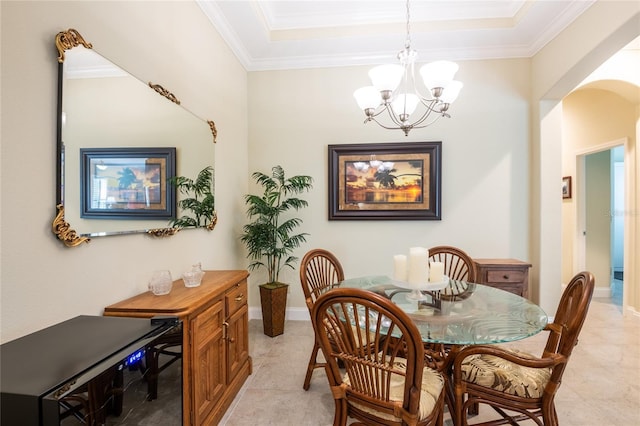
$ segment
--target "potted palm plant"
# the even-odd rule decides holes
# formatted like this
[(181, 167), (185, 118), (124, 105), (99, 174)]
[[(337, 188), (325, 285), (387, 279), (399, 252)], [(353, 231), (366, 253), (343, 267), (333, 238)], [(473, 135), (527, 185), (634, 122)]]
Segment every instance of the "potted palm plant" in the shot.
[(208, 166), (199, 172), (195, 180), (184, 176), (176, 176), (169, 179), (169, 183), (175, 187), (179, 192), (185, 196), (178, 204), (184, 214), (170, 221), (170, 226), (179, 229), (192, 227), (195, 228), (205, 227), (209, 230), (213, 229), (217, 221), (217, 216), (215, 210), (215, 200), (213, 192), (213, 166)]
[(296, 211), (308, 205), (307, 201), (296, 196), (311, 189), (313, 180), (310, 176), (300, 175), (286, 178), (283, 168), (279, 165), (272, 168), (272, 176), (259, 172), (254, 172), (251, 177), (264, 188), (262, 195), (244, 195), (247, 206), (247, 214), (251, 222), (245, 225), (240, 239), (246, 246), (250, 260), (249, 269), (266, 268), (268, 281), (260, 286), (260, 292), (263, 320), (264, 334), (273, 337), (283, 333), (288, 285), (279, 281), (279, 274), (286, 267), (293, 268), (298, 258), (292, 255), (293, 251), (306, 241), (307, 233), (296, 233), (296, 229), (301, 225), (302, 219), (288, 215), (292, 209)]

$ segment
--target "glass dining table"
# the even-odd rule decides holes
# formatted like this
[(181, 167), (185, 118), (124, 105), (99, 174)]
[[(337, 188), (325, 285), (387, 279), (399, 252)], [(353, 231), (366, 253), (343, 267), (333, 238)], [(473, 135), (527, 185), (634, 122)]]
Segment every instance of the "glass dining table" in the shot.
[(547, 324), (547, 314), (536, 304), (515, 294), (489, 286), (448, 279), (448, 285), (440, 290), (421, 290), (422, 297), (416, 301), (409, 286), (402, 286), (397, 282), (386, 276), (371, 276), (343, 280), (338, 287), (359, 288), (377, 293), (390, 299), (404, 311), (416, 324), (424, 343), (441, 343), (451, 345), (473, 345), (509, 342), (526, 338), (540, 332)]
[(546, 314), (538, 305), (518, 295), (496, 288), (484, 285), (455, 280), (447, 280), (448, 284), (443, 289), (420, 291), (421, 297), (416, 299), (410, 287), (393, 280), (386, 276), (369, 276), (343, 280), (338, 287), (360, 288), (385, 296), (397, 305), (415, 322), (425, 343), (440, 343), (450, 345), (468, 345), (501, 343), (519, 340), (533, 335), (539, 332), (546, 326), (548, 319)]
[(445, 378), (446, 400), (454, 425), (460, 424), (453, 408), (455, 400), (451, 383), (451, 369), (455, 356), (462, 347), (469, 345), (504, 343), (519, 340), (536, 334), (544, 329), (548, 320), (546, 313), (536, 304), (518, 295), (490, 286), (445, 278), (443, 284), (434, 289), (418, 290), (405, 283), (396, 281), (386, 276), (369, 276), (343, 280), (335, 287), (364, 289), (381, 295), (391, 300), (405, 312), (416, 324), (425, 345), (425, 364), (440, 371)]

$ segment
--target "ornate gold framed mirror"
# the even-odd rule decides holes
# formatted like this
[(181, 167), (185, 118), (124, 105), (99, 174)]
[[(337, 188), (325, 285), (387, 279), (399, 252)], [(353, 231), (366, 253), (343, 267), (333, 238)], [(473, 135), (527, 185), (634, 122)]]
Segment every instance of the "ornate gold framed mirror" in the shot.
[[(143, 233), (153, 236), (169, 236), (184, 228), (171, 226), (172, 221), (160, 215), (144, 214), (146, 209), (153, 209), (153, 203), (180, 203), (180, 195), (171, 199), (167, 171), (171, 170), (166, 161), (175, 161), (174, 174), (190, 177), (214, 164), (216, 131), (214, 121), (205, 121), (185, 109), (175, 95), (159, 84), (143, 82), (95, 51), (77, 30), (71, 29), (57, 34), (55, 42), (58, 52), (57, 156), (56, 214), (51, 230), (66, 246), (75, 247), (95, 237)], [(139, 158), (136, 154), (141, 152), (164, 153), (171, 150), (173, 157)], [(214, 212), (206, 223), (198, 226), (212, 230), (217, 220)], [(88, 164), (81, 152), (106, 153), (104, 157), (94, 156)], [(99, 215), (89, 215), (86, 211), (99, 211)], [(124, 186), (125, 174), (132, 178)], [(121, 156), (116, 159), (111, 154), (115, 152)], [(137, 160), (143, 165), (136, 169)], [(183, 214), (178, 208), (177, 215)]]

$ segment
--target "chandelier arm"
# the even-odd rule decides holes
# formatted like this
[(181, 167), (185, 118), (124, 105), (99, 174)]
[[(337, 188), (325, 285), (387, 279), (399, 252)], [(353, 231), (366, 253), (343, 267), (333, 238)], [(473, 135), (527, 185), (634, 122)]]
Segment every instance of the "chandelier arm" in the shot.
[(422, 128), (432, 124), (436, 121), (441, 117), (451, 118), (450, 117), (450, 115), (444, 112), (433, 111), (435, 114), (435, 118), (426, 124), (422, 125), (423, 122), (428, 119), (431, 115), (431, 113), (426, 114), (414, 123), (414, 127), (415, 126), (419, 128)]
[(370, 121), (379, 122), (374, 118), (376, 117), (384, 112), (386, 108), (382, 108), (384, 104), (380, 104), (373, 112), (374, 113), (366, 113), (366, 116), (364, 120), (364, 124), (365, 124)]
[(414, 91), (419, 98), (420, 100), (423, 104), (428, 103), (430, 103), (438, 100), (438, 98), (437, 97), (436, 99), (427, 87), (427, 93), (429, 93), (429, 96), (424, 96), (419, 89), (418, 85), (415, 82), (415, 78), (414, 80)]
[[(420, 118), (411, 123), (412, 122), (403, 122), (394, 114), (390, 105), (381, 104), (375, 113), (365, 119), (365, 123), (369, 121), (373, 121), (385, 129), (399, 129), (406, 130), (404, 129), (423, 128), (432, 124), (442, 116), (450, 118), (449, 114), (436, 109), (434, 107), (439, 104), (434, 98), (426, 103), (421, 102), (426, 109)], [(386, 111), (388, 114), (390, 119), (394, 126), (383, 125), (382, 122), (375, 118)], [(431, 117), (432, 113), (437, 115), (434, 119), (423, 125), (421, 124)]]
[[(430, 124), (434, 123), (438, 118), (442, 116), (450, 118), (450, 115), (444, 111), (435, 109), (434, 106), (441, 104), (434, 100), (428, 105), (424, 105), (427, 109), (420, 118), (416, 120), (412, 125), (417, 128), (421, 128), (425, 127)], [(419, 126), (428, 118), (429, 118), (432, 113), (436, 114), (438, 117), (425, 126)]]
[[(424, 124), (421, 122), (425, 120), (423, 120), (418, 123), (416, 123), (411, 127), (416, 128), (424, 128), (429, 126), (433, 124), (437, 121), (442, 117), (447, 117), (449, 116), (444, 114), (440, 114), (436, 116), (432, 120)], [(426, 116), (425, 119), (427, 118)]]
[[(417, 120), (413, 123), (413, 126), (419, 126), (426, 120), (430, 117), (432, 113), (436, 114), (436, 118), (428, 124), (431, 124), (435, 122), (441, 115), (442, 117), (442, 113), (438, 111), (431, 108), (428, 108), (422, 116)], [(425, 126), (421, 126), (421, 127), (425, 127), (426, 125)]]
[(393, 123), (401, 128), (406, 125), (394, 114), (394, 113), (390, 105), (388, 105), (384, 108), (387, 110), (389, 116)]
[(381, 114), (385, 112), (388, 109), (386, 105), (385, 107), (385, 104), (380, 104), (382, 105), (379, 105), (371, 116), (372, 117), (376, 117)]
[(442, 103), (442, 102), (435, 98), (429, 99), (421, 97), (420, 96), (420, 101), (423, 106), (429, 110), (433, 112), (441, 112), (433, 107), (437, 106)]
[(379, 125), (381, 127), (388, 130), (394, 130), (403, 129), (400, 127), (394, 127), (388, 126), (384, 124), (372, 117), (369, 121), (372, 121)]

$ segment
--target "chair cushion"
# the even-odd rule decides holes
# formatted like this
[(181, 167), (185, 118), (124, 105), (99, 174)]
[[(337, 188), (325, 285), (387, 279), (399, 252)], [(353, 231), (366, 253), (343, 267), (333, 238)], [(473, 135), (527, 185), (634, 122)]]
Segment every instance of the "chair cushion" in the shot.
[[(420, 402), (418, 414), (418, 420), (422, 420), (431, 414), (441, 393), (444, 386), (444, 381), (440, 373), (428, 367), (424, 367), (420, 397)], [(396, 374), (392, 374), (390, 394), (390, 400), (402, 403), (404, 396), (404, 387), (405, 381), (403, 376)], [(367, 412), (384, 419), (394, 421), (402, 420), (390, 414), (379, 412), (372, 408), (356, 403), (348, 402), (363, 411)], [(395, 358), (394, 363), (394, 368), (404, 371), (406, 370), (406, 360), (402, 358)], [(348, 375), (344, 375), (344, 382), (350, 386)]]
[[(542, 398), (543, 391), (551, 376), (551, 368), (534, 368), (521, 366), (493, 355), (479, 354), (469, 356), (463, 361), (461, 368), (462, 380), (509, 394), (521, 397), (532, 398)], [(516, 350), (508, 350), (522, 358), (536, 359), (537, 357), (525, 352)]]

